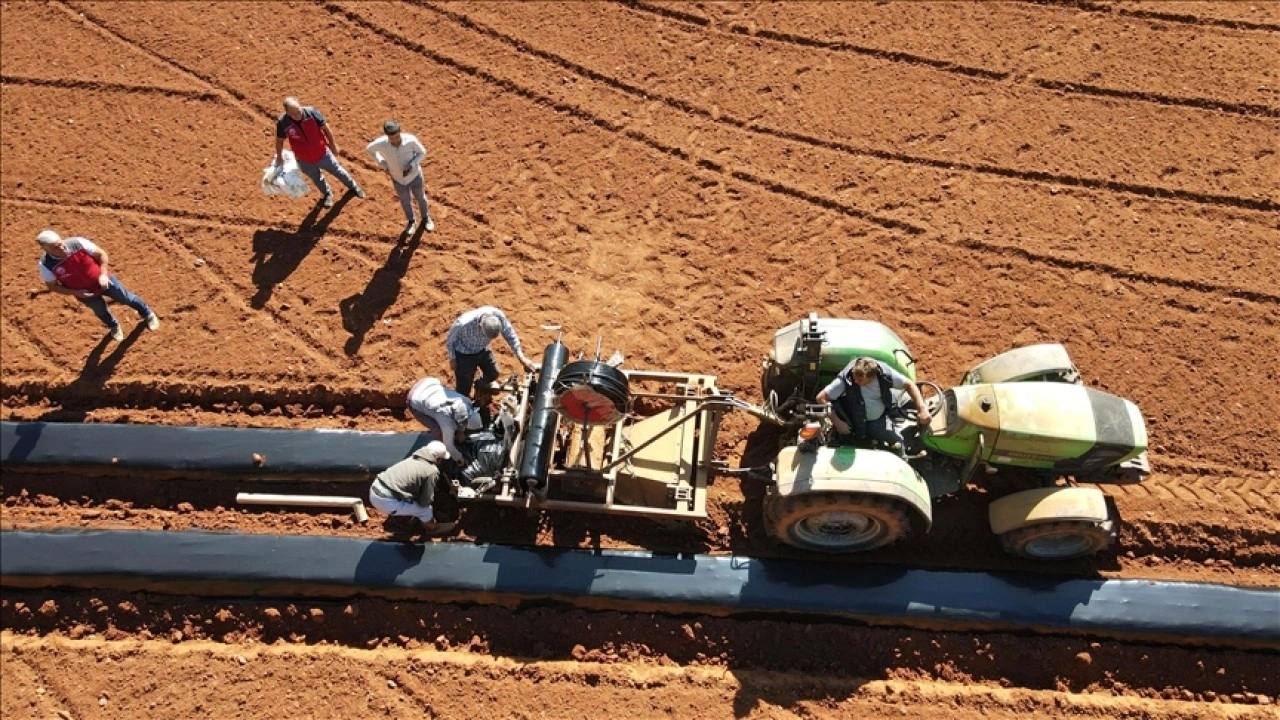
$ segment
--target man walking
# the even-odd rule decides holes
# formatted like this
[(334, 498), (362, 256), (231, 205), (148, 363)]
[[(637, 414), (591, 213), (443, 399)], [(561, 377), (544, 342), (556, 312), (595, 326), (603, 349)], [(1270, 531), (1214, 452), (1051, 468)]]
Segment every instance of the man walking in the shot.
[(462, 394), (470, 397), (477, 369), (482, 370), (482, 380), (487, 385), (498, 378), (499, 372), (494, 356), (489, 347), (491, 341), (501, 334), (516, 356), (529, 372), (537, 369), (537, 365), (524, 355), (516, 332), (501, 310), (492, 306), (483, 306), (463, 313), (451, 326), (446, 337), (446, 349), (450, 365), (455, 374), (455, 389)]
[(53, 230), (44, 230), (37, 235), (37, 242), (45, 252), (37, 265), (41, 278), (52, 292), (71, 295), (92, 309), (95, 314), (109, 329), (113, 340), (118, 342), (124, 340), (124, 331), (108, 307), (104, 296), (133, 308), (145, 322), (149, 331), (159, 328), (159, 319), (141, 298), (129, 292), (109, 271), (109, 258), (107, 253), (87, 238), (71, 237), (64, 239)]
[(430, 215), (424, 188), (424, 179), (420, 165), (426, 154), (425, 148), (414, 135), (402, 131), (399, 123), (392, 118), (383, 123), (384, 134), (366, 145), (366, 153), (389, 174), (406, 218), (405, 236), (414, 233), (417, 227), (410, 198), (416, 201), (426, 232), (434, 232), (435, 224)]
[(282, 151), (286, 138), (299, 164), (299, 168), (316, 186), (321, 193), (324, 207), (328, 208), (334, 205), (333, 193), (320, 170), (325, 170), (336, 177), (359, 198), (365, 198), (366, 194), (337, 160), (338, 147), (330, 128), (323, 115), (314, 107), (302, 106), (295, 97), (286, 97), (283, 104), (285, 112), (279, 118), (276, 126), (275, 165), (278, 169), (283, 167)]
[(431, 441), (408, 457), (398, 462), (377, 475), (370, 488), (369, 495), (370, 505), (379, 511), (391, 516), (408, 516), (417, 518), (425, 535), (443, 535), (453, 529), (455, 523), (439, 523), (435, 520), (433, 507), (437, 485), (441, 476), (438, 463), (450, 457), (444, 445), (438, 441)]

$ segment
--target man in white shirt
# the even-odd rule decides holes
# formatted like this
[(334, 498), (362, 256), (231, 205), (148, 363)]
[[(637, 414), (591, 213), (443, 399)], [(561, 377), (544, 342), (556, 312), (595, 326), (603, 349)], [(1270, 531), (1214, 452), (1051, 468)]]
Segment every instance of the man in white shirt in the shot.
[(417, 202), (426, 232), (434, 232), (435, 225), (430, 215), (420, 163), (426, 154), (425, 148), (414, 135), (401, 131), (400, 125), (395, 119), (389, 119), (383, 124), (384, 134), (366, 145), (366, 153), (388, 173), (398, 196), (407, 221), (404, 234), (411, 235), (417, 228), (410, 196)]
[(465, 462), (457, 444), (461, 440), (465, 439), (467, 431), (482, 429), (482, 418), (470, 398), (454, 390), (444, 387), (440, 380), (434, 377), (425, 377), (414, 384), (407, 397), (407, 405), (412, 415), (443, 443), (449, 457)]

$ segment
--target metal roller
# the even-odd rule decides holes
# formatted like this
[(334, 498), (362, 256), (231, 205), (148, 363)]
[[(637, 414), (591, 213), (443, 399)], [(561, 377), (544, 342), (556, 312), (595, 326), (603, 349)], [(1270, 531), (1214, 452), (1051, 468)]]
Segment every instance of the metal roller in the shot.
[(557, 376), (565, 364), (568, 354), (567, 347), (558, 340), (547, 346), (544, 352), (537, 386), (533, 400), (520, 458), (518, 480), (529, 490), (545, 487), (558, 418), (553, 405), (553, 387)]

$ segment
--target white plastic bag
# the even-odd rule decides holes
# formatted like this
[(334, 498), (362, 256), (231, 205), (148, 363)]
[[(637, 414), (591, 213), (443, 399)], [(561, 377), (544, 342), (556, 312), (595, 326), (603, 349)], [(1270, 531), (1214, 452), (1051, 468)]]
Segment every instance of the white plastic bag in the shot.
[(282, 150), (282, 163), (279, 167), (273, 164), (264, 169), (261, 181), (261, 185), (264, 195), (286, 195), (293, 199), (298, 199), (308, 194), (312, 190), (306, 178), (301, 172), (294, 155), (290, 150)]

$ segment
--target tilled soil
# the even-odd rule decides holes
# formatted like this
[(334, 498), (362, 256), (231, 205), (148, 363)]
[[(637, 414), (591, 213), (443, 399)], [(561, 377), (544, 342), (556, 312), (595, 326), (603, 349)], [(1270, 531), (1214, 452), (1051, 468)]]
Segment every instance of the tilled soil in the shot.
[[(448, 374), (442, 337), (457, 313), (484, 302), (504, 308), (533, 355), (552, 337), (538, 326), (560, 324), (572, 350), (622, 350), (628, 367), (712, 373), (744, 399), (758, 400), (759, 363), (775, 330), (808, 314), (874, 318), (897, 330), (916, 354), (920, 376), (948, 385), (978, 361), (1020, 344), (1063, 341), (1089, 385), (1135, 400), (1149, 424), (1153, 473), (1142, 485), (1106, 488), (1122, 521), (1117, 546), (1092, 560), (1038, 566), (1006, 557), (985, 528), (986, 498), (1018, 478), (998, 476), (938, 504), (933, 532), (914, 543), (840, 561), (853, 573), (863, 563), (1225, 583), (1272, 589), (1280, 585), (1276, 304), (1280, 209), (1280, 6), (1263, 3), (235, 3), (0, 3), (0, 417), (24, 420), (415, 430), (402, 398), (417, 377)], [(1280, 675), (1276, 654), (1007, 635), (972, 635), (788, 622), (386, 603), (298, 604), (4, 589), (0, 713), (7, 717), (349, 717), (358, 712), (455, 717), (723, 716), (728, 717), (1074, 717), (1271, 717)], [(208, 529), (389, 538), (398, 528), (378, 517), (364, 527), (339, 514), (237, 508), (235, 492), (302, 487), (200, 478), (90, 477), (5, 467), (0, 523), (6, 528)], [(759, 527), (760, 484), (722, 480), (710, 489), (708, 520), (677, 528), (633, 519), (467, 507), (453, 541), (790, 556)], [(342, 198), (333, 212), (258, 192), (284, 94), (321, 108), (368, 199)], [(149, 334), (124, 310), (125, 342), (104, 340), (93, 316), (72, 300), (42, 292), (32, 237), (46, 226), (101, 242), (123, 282), (157, 309), (163, 325)], [(390, 115), (427, 144), (426, 179), (438, 230), (406, 239), (390, 183), (360, 151)], [(769, 443), (752, 418), (729, 415), (716, 450), (733, 465), (751, 464)]]

